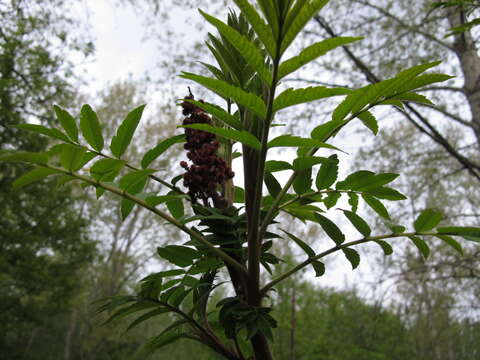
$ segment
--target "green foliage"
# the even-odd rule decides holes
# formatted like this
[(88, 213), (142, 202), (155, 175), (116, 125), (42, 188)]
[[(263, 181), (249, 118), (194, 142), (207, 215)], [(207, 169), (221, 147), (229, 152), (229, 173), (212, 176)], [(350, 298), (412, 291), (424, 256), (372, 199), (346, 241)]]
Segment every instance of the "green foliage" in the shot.
[[(385, 239), (407, 237), (426, 258), (430, 251), (425, 238), (438, 237), (458, 250), (455, 236), (478, 242), (480, 238), (480, 229), (472, 227), (437, 227), (441, 219), (436, 212), (428, 210), (419, 215), (410, 232), (398, 225), (390, 225), (392, 233), (376, 235), (358, 212), (359, 198), (387, 221), (390, 217), (382, 200), (399, 201), (407, 197), (389, 186), (399, 175), (359, 170), (338, 182), (339, 160), (335, 154), (327, 158), (314, 156), (319, 149), (339, 150), (328, 141), (357, 118), (376, 135), (379, 129), (371, 108), (393, 102), (401, 105), (403, 101), (429, 101), (415, 92), (428, 85), (448, 80), (450, 76), (425, 72), (439, 63), (430, 63), (412, 67), (387, 80), (355, 89), (315, 87), (300, 89), (288, 89), (277, 96), (281, 78), (302, 67), (328, 51), (354, 41), (358, 38), (337, 38), (312, 45), (295, 57), (282, 62), (283, 55), (309, 21), (327, 4), (328, 0), (262, 0), (256, 1), (261, 13), (248, 1), (235, 1), (243, 14), (230, 13), (226, 23), (201, 11), (205, 19), (217, 28), (219, 35), (210, 34), (207, 45), (219, 66), (204, 64), (214, 78), (183, 71), (181, 77), (201, 85), (226, 101), (226, 108), (194, 100), (190, 94), (181, 105), (190, 117), (181, 127), (188, 137), (180, 134), (164, 140), (143, 155), (140, 167), (120, 159), (128, 148), (145, 106), (139, 107), (128, 114), (111, 141), (110, 154), (104, 148), (104, 132), (97, 113), (88, 105), (81, 107), (79, 127), (87, 144), (77, 141), (77, 122), (59, 108), (54, 108), (67, 135), (57, 129), (27, 125), (22, 127), (64, 142), (45, 153), (17, 153), (2, 155), (2, 160), (24, 161), (40, 165), (39, 170), (27, 179), (19, 180), (20, 184), (53, 175), (65, 175), (97, 188), (97, 197), (108, 191), (121, 197), (121, 213), (124, 220), (136, 205), (142, 207), (183, 232), (187, 240), (181, 244), (170, 244), (157, 248), (157, 254), (173, 266), (172, 271), (153, 274), (143, 279), (135, 295), (108, 299), (102, 310), (113, 313), (107, 322), (135, 315), (131, 328), (159, 316), (170, 315), (175, 320), (144, 346), (141, 357), (182, 338), (198, 341), (227, 359), (273, 359), (270, 349), (277, 323), (270, 307), (264, 306), (264, 300), (271, 289), (308, 266), (312, 266), (317, 277), (325, 274), (324, 256), (341, 251), (355, 270), (360, 262), (360, 256), (353, 246), (376, 241), (387, 255), (393, 251)], [(308, 255), (306, 260), (281, 274), (272, 275), (284, 260), (274, 254), (279, 235), (271, 230), (281, 211), (301, 221), (316, 223), (335, 244), (320, 254), (294, 234), (284, 233)], [(277, 112), (287, 107), (334, 96), (346, 96), (333, 111), (332, 120), (316, 127), (308, 138), (286, 133), (271, 139), (270, 134)], [(158, 177), (156, 169), (150, 167), (168, 148), (185, 139), (193, 165), (182, 162), (188, 194), (177, 187), (181, 174), (170, 181)], [(351, 242), (327, 212), (341, 200), (346, 195), (352, 210), (343, 210), (344, 215), (363, 236)], [(241, 143), (245, 189), (235, 188), (229, 176), (222, 180), (233, 157), (232, 142)], [(233, 296), (220, 298), (213, 310), (208, 309), (209, 299), (220, 284), (216, 274), (224, 270), (233, 289)], [(292, 164), (279, 160), (266, 160), (275, 147), (297, 147), (297, 157)], [(207, 133), (222, 138), (221, 159), (212, 153), (218, 146)], [(289, 170), (290, 178), (282, 185), (272, 173)], [(261, 265), (269, 274), (264, 284), (261, 275)], [(89, 169), (84, 169), (89, 161), (101, 156)], [(242, 202), (246, 206), (237, 208), (233, 202)], [(262, 192), (265, 182), (269, 195)], [(316, 190), (312, 188), (314, 170)], [(152, 183), (162, 185), (160, 192)], [(205, 113), (213, 114), (212, 122)]]

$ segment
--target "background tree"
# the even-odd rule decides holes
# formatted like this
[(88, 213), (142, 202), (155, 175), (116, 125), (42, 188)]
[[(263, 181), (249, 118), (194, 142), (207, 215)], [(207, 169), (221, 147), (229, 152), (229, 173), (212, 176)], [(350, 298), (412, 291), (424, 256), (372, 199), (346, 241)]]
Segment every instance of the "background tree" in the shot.
[[(93, 243), (87, 238), (85, 218), (75, 203), (78, 197), (68, 189), (56, 190), (56, 181), (31, 185), (21, 192), (12, 190), (12, 181), (27, 170), (25, 165), (1, 163), (0, 168), (0, 210), (1, 214), (0, 227), (0, 356), (12, 359), (25, 358), (32, 347), (46, 342), (45, 331), (54, 325), (53, 314), (64, 314), (77, 290), (76, 278), (87, 262), (91, 260), (94, 249)], [(73, 65), (67, 60), (66, 54), (74, 49), (87, 55), (91, 50), (91, 45), (83, 39), (67, 36), (67, 30), (75, 23), (61, 11), (65, 2), (57, 1), (46, 4), (40, 1), (9, 1), (0, 3), (0, 17), (2, 24), (0, 31), (0, 151), (15, 149), (35, 151), (43, 149), (48, 142), (34, 134), (26, 135), (9, 126), (35, 121), (47, 124), (53, 120), (52, 108), (53, 102), (70, 103), (73, 98), (73, 89), (70, 79)], [(40, 359), (51, 349), (38, 346), (36, 354)]]

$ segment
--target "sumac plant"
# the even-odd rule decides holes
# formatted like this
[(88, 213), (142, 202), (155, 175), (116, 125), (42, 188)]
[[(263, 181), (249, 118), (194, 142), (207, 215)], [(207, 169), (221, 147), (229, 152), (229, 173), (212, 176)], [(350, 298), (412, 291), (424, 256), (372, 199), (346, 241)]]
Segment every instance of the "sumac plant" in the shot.
[[(141, 280), (136, 295), (112, 297), (100, 308), (112, 314), (108, 321), (134, 315), (129, 329), (151, 318), (168, 314), (176, 319), (144, 346), (142, 351), (149, 353), (182, 338), (198, 341), (227, 359), (273, 360), (270, 347), (276, 322), (270, 313), (275, 286), (300, 271), (311, 267), (319, 277), (326, 271), (322, 260), (330, 254), (343, 253), (355, 269), (361, 259), (355, 248), (364, 243), (376, 243), (387, 255), (392, 253), (391, 239), (406, 238), (427, 258), (429, 251), (428, 241), (436, 238), (461, 253), (462, 249), (454, 236), (480, 242), (480, 227), (438, 226), (442, 219), (441, 214), (431, 208), (420, 213), (411, 230), (391, 222), (383, 200), (398, 201), (406, 198), (388, 185), (397, 178), (398, 174), (358, 171), (338, 180), (338, 148), (328, 143), (333, 136), (341, 136), (344, 127), (358, 120), (376, 135), (378, 123), (371, 111), (375, 106), (390, 105), (402, 108), (404, 102), (430, 103), (429, 99), (415, 92), (423, 87), (450, 79), (447, 75), (427, 71), (439, 63), (422, 64), (405, 70), (393, 78), (354, 90), (319, 86), (303, 88), (282, 88), (281, 80), (330, 51), (361, 38), (339, 37), (321, 41), (286, 59), (287, 50), (311, 18), (327, 4), (328, 0), (258, 0), (253, 4), (247, 0), (234, 0), (240, 11), (230, 12), (226, 23), (201, 11), (203, 17), (219, 31), (217, 36), (210, 34), (206, 45), (218, 65), (204, 64), (211, 77), (184, 72), (181, 77), (204, 87), (224, 100), (224, 107), (198, 100), (190, 93), (180, 101), (184, 117), (179, 123), (179, 134), (164, 140), (145, 153), (139, 165), (128, 163), (123, 158), (141, 118), (144, 106), (140, 106), (129, 113), (106, 148), (99, 118), (89, 105), (81, 107), (79, 123), (64, 109), (54, 106), (61, 128), (49, 128), (32, 124), (16, 126), (54, 138), (56, 142), (47, 153), (10, 152), (2, 154), (2, 161), (19, 161), (34, 164), (35, 168), (15, 181), (15, 186), (22, 186), (49, 176), (57, 176), (60, 184), (75, 180), (95, 189), (99, 199), (106, 190), (121, 197), (121, 216), (125, 218), (135, 205), (144, 208), (184, 233), (185, 243), (158, 247), (158, 255), (173, 265), (169, 270), (154, 273)], [(275, 137), (270, 134), (276, 115), (284, 109), (330, 97), (342, 97), (329, 120), (316, 126), (308, 137), (285, 134)], [(297, 235), (282, 230), (276, 219), (282, 212), (302, 221), (319, 224), (326, 236), (320, 240), (327, 249), (318, 253)], [(174, 144), (184, 144), (185, 158), (176, 168), (179, 173), (172, 181), (159, 178), (152, 164)], [(304, 252), (304, 258), (283, 273), (272, 276), (272, 269), (280, 260), (272, 251), (280, 237), (290, 240)], [(348, 198), (348, 209), (339, 210), (359, 233), (358, 239), (348, 239), (328, 212), (343, 197)], [(375, 234), (357, 210), (362, 201), (386, 221), (391, 230), (385, 234)], [(297, 149), (294, 161), (266, 160), (268, 152), (281, 147)], [(232, 158), (241, 156), (243, 164), (244, 189), (234, 185), (236, 178), (231, 168)], [(280, 171), (289, 172), (289, 179), (280, 183), (274, 174)], [(229, 288), (212, 297), (213, 292), (230, 284)]]

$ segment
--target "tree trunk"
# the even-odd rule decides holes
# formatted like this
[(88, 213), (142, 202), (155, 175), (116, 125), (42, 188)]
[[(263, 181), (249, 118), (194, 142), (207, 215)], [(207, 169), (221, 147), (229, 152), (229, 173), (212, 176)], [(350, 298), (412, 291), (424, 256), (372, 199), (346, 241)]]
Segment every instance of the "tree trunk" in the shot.
[[(480, 148), (480, 58), (478, 55), (475, 43), (470, 32), (471, 31), (467, 31), (454, 36), (453, 49), (459, 60), (462, 71), (464, 75), (464, 90), (470, 109), (472, 117), (471, 121), (473, 126), (478, 145)], [(465, 23), (465, 12), (460, 8), (454, 8), (448, 12), (448, 19), (451, 27), (455, 27)]]
[(63, 356), (64, 360), (70, 360), (71, 350), (72, 340), (76, 327), (77, 318), (78, 314), (76, 309), (74, 309), (71, 314), (69, 323), (69, 327), (67, 332), (65, 336), (64, 357)]

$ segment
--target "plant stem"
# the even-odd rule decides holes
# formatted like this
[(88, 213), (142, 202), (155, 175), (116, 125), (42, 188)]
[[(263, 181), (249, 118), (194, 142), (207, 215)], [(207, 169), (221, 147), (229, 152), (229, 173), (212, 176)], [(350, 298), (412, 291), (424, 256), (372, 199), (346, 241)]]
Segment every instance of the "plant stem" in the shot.
[(367, 242), (376, 241), (384, 239), (400, 237), (417, 236), (419, 235), (424, 236), (432, 236), (436, 235), (435, 233), (417, 232), (413, 232), (409, 233), (396, 233), (380, 235), (361, 239), (338, 245), (327, 250), (313, 257), (311, 257), (296, 266), (290, 270), (281, 275), (277, 278), (273, 280), (262, 288), (261, 291), (262, 296), (265, 296), (267, 291), (280, 282), (284, 280), (309, 265), (313, 262), (335, 252), (351, 246), (359, 245)]
[(47, 164), (43, 166), (67, 175), (71, 176), (95, 186), (99, 186), (104, 189), (132, 201), (146, 209), (154, 213), (205, 245), (213, 252), (221, 258), (227, 263), (239, 270), (244, 274), (248, 273), (245, 267), (220, 249), (216, 247), (200, 234), (192, 230), (174, 218), (162, 211), (150, 205), (145, 201), (122, 190), (85, 176), (71, 172), (61, 168)]

